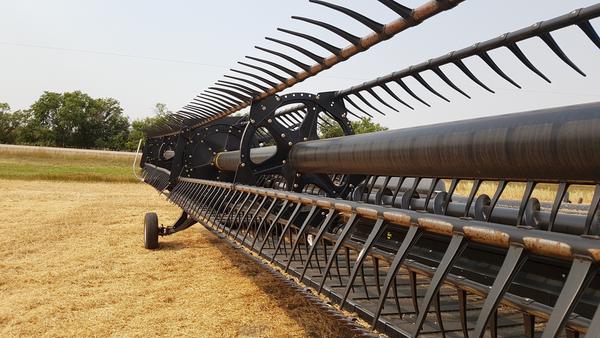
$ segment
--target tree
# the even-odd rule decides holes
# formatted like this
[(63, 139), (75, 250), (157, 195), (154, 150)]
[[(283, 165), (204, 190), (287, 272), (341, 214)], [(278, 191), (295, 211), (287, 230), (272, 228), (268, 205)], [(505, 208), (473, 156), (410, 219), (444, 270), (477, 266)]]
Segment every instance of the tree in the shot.
[(0, 143), (10, 144), (23, 143), (27, 142), (30, 130), (27, 127), (32, 119), (32, 115), (30, 111), (24, 110), (26, 111), (19, 110), (14, 112), (10, 112), (10, 106), (6, 103), (0, 103)]
[(86, 94), (79, 91), (62, 93), (46, 92), (30, 107), (34, 117), (31, 125), (33, 137), (33, 143), (38, 144), (66, 147), (89, 148), (100, 148), (118, 150), (123, 149), (129, 133), (129, 123), (127, 118), (123, 115), (123, 111), (118, 101), (109, 98), (105, 99), (95, 99)]
[(167, 117), (166, 116), (171, 113), (167, 108), (166, 104), (162, 103), (156, 103), (154, 110), (154, 115), (143, 119), (139, 119), (131, 121), (131, 125), (128, 139), (125, 145), (125, 148), (131, 151), (135, 151), (139, 143), (139, 140), (145, 138), (145, 131), (154, 127), (162, 124), (166, 122)]
[(6, 113), (8, 113), (10, 110), (11, 109), (9, 104), (8, 103), (0, 102), (0, 115)]
[[(368, 117), (355, 121), (351, 121), (351, 125), (353, 130), (355, 134), (361, 134), (380, 131), (384, 131), (389, 128), (383, 126), (378, 123), (374, 123), (370, 117)], [(343, 136), (344, 135), (343, 131), (338, 123), (333, 119), (329, 117), (325, 117), (325, 122), (319, 128), (319, 138), (324, 139)]]

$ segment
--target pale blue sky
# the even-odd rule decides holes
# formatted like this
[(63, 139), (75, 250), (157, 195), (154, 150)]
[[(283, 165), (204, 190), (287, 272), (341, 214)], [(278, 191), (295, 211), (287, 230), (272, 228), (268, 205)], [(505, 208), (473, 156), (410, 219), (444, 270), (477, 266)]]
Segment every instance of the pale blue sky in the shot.
[[(253, 45), (274, 46), (263, 39), (266, 35), (298, 42), (275, 30), (280, 27), (308, 32), (341, 46), (347, 45), (338, 38), (313, 26), (289, 19), (292, 14), (325, 20), (361, 36), (369, 32), (366, 28), (342, 15), (304, 0), (209, 1), (75, 0), (0, 0), (0, 102), (7, 102), (15, 109), (26, 108), (44, 91), (64, 91), (81, 90), (95, 97), (112, 97), (118, 99), (130, 117), (137, 118), (151, 114), (154, 103), (163, 102), (175, 111), (216, 80), (245, 55), (263, 56)], [(417, 105), (415, 112), (399, 107), (401, 112), (377, 118), (379, 122), (393, 128), (600, 100), (600, 52), (577, 27), (572, 27), (554, 35), (565, 51), (589, 76), (583, 78), (566, 66), (538, 39), (520, 45), (530, 58), (554, 83), (548, 84), (530, 72), (505, 50), (491, 53), (507, 73), (524, 87), (520, 91), (498, 78), (477, 59), (469, 63), (480, 78), (498, 92), (490, 95), (450, 67), (449, 75), (474, 98), (469, 101), (428, 74), (424, 77), (454, 102), (446, 103), (424, 92), (432, 107)], [(295, 91), (317, 92), (344, 88), (507, 32), (593, 4), (598, 1), (533, 0), (525, 1), (512, 0), (498, 1), (468, 0), (455, 9), (396, 36), (392, 39), (291, 89)], [(333, 0), (385, 23), (395, 18), (394, 14), (375, 0)], [(404, 5), (415, 7), (426, 0), (405, 0)], [(600, 33), (600, 20), (596, 19), (591, 22)]]

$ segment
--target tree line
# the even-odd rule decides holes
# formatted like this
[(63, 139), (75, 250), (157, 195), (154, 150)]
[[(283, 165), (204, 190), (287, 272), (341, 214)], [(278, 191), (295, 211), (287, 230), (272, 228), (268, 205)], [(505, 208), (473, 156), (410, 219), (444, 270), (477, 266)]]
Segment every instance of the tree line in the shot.
[(94, 98), (80, 91), (62, 93), (44, 92), (38, 100), (31, 105), (29, 109), (11, 111), (9, 104), (0, 102), (0, 143), (9, 144), (32, 145), (92, 149), (127, 150), (136, 150), (139, 139), (143, 137), (143, 129), (157, 122), (161, 117), (168, 113), (166, 105), (159, 103), (155, 105), (155, 116), (129, 121), (118, 101), (112, 98)]
[[(29, 109), (11, 111), (9, 104), (0, 102), (0, 143), (11, 144), (47, 146), (89, 149), (101, 149), (135, 151), (139, 142), (144, 136), (143, 130), (163, 121), (168, 110), (165, 104), (159, 103), (155, 105), (154, 115), (143, 119), (129, 120), (118, 101), (112, 98), (93, 98), (80, 91), (58, 93), (46, 91)], [(353, 130), (358, 134), (388, 129), (368, 118), (352, 122)], [(342, 128), (332, 120), (319, 128), (321, 138), (343, 136)]]

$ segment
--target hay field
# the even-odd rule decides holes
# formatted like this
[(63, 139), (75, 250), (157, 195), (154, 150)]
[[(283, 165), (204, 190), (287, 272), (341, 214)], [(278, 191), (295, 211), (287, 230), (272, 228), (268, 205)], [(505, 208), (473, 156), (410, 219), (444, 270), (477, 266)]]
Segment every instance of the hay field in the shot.
[(0, 178), (26, 180), (51, 180), (97, 182), (136, 182), (132, 173), (132, 164), (134, 157), (134, 153), (56, 148), (4, 145), (0, 144)]
[[(150, 187), (141, 183), (121, 183), (121, 176), (109, 183), (66, 181), (64, 168), (85, 167), (89, 159), (78, 161), (72, 157), (63, 160), (50, 156), (46, 161), (63, 173), (52, 180), (22, 179), (0, 176), (0, 337), (33, 336), (132, 336), (262, 337), (349, 336), (317, 308), (282, 284), (274, 277), (199, 225), (161, 240), (161, 250), (145, 251), (142, 238), (142, 216), (147, 211), (157, 211), (161, 221), (166, 223), (178, 217), (178, 209), (167, 202)], [(114, 165), (109, 158), (105, 163), (99, 158), (99, 165)], [(7, 165), (7, 158), (0, 156), (0, 166)], [(43, 158), (37, 158), (38, 163), (45, 165)]]

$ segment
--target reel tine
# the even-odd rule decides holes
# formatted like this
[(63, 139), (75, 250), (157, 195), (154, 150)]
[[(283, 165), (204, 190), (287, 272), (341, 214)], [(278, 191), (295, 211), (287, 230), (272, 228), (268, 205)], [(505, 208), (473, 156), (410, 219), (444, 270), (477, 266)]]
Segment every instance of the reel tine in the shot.
[(382, 104), (396, 112), (400, 112), (399, 111), (388, 103), (383, 100), (372, 88), (370, 88), (366, 90), (366, 91)]
[(238, 81), (246, 83), (256, 87), (257, 88), (263, 91), (267, 91), (269, 89), (257, 83), (247, 79), (233, 76), (229, 75), (224, 75), (225, 78), (233, 79)]
[(231, 82), (222, 80), (218, 80), (215, 84), (216, 85), (236, 90), (244, 94), (254, 97), (258, 92), (251, 90), (243, 88), (239, 85), (235, 84), (231, 84)]
[(357, 105), (347, 96), (343, 98), (345, 99), (344, 100), (348, 101), (351, 105), (366, 115), (370, 116), (368, 117), (373, 117), (372, 115), (368, 113)]
[(421, 75), (417, 73), (418, 74), (413, 74), (412, 77), (414, 78), (422, 85), (428, 90), (432, 93), (444, 100), (448, 102), (450, 102), (450, 100), (449, 100), (434, 89), (423, 79)]
[(477, 54), (494, 72), (507, 81), (516, 87), (520, 89), (522, 87), (518, 84), (502, 71), (489, 55), (487, 52), (484, 51)]
[(380, 87), (384, 89), (389, 95), (399, 102), (412, 110), (414, 110), (414, 108), (401, 99), (385, 84), (381, 84)]
[(245, 102), (247, 102), (251, 100), (251, 97), (246, 96), (234, 91), (218, 87), (216, 87), (212, 86), (214, 87), (209, 87), (209, 89), (213, 89), (214, 90), (223, 92), (228, 94), (241, 100)]
[(276, 87), (277, 85), (276, 83), (270, 80), (266, 79), (265, 78), (255, 74), (235, 69), (229, 69), (233, 72), (249, 76), (259, 80), (267, 84), (272, 87)]
[(358, 98), (364, 103), (372, 109), (385, 116), (385, 113), (378, 109), (374, 106), (367, 100), (358, 92), (353, 94)]
[(431, 107), (430, 105), (419, 97), (406, 85), (402, 79), (396, 79), (395, 82), (399, 85), (411, 96), (420, 102), (429, 107)]
[(579, 27), (598, 48), (600, 48), (600, 38), (589, 21), (585, 21), (578, 24)]
[(218, 96), (213, 94), (209, 94), (205, 92), (200, 95), (199, 98), (210, 99), (216, 100), (222, 103), (231, 107), (232, 107), (239, 104), (232, 100), (227, 100), (225, 96)]
[(222, 103), (215, 102), (211, 99), (205, 98), (201, 100), (197, 100), (194, 104), (200, 106), (204, 105), (205, 106), (213, 108), (219, 110), (225, 110), (229, 108), (227, 106), (222, 104)]
[(551, 83), (551, 81), (540, 71), (532, 64), (516, 43), (510, 43), (505, 46), (523, 63), (523, 64), (536, 74), (546, 81), (546, 82)]
[(359, 45), (361, 40), (360, 38), (339, 28), (327, 23), (320, 21), (308, 18), (297, 16), (293, 16), (290, 18), (297, 20), (306, 22), (312, 24), (316, 25), (330, 31), (348, 41), (353, 45)]
[(260, 94), (260, 92), (254, 89), (249, 87), (235, 82), (223, 80), (218, 80), (217, 82), (222, 84), (226, 84), (232, 86), (231, 88), (236, 88), (252, 95), (256, 95)]
[(544, 32), (539, 34), (539, 36), (554, 53), (564, 62), (581, 75), (585, 77), (587, 75), (583, 71), (576, 66), (567, 56), (556, 42), (549, 32)]
[(247, 67), (255, 69), (268, 75), (274, 78), (283, 83), (285, 83), (287, 79), (287, 78), (284, 77), (262, 67), (250, 64), (240, 61), (238, 61), (238, 64), (243, 65)]
[(471, 97), (453, 83), (439, 67), (433, 67), (431, 70), (447, 84), (452, 88), (464, 96), (470, 99), (471, 99)]
[(205, 93), (220, 97), (225, 100), (229, 101), (233, 104), (238, 105), (243, 103), (244, 102), (240, 100), (231, 96), (226, 93), (216, 91), (208, 89), (204, 91)]
[(412, 14), (413, 10), (393, 0), (377, 0), (395, 12), (399, 15), (406, 20), (408, 20), (412, 18)]
[(267, 37), (265, 39), (282, 45), (288, 47), (297, 51), (305, 55), (313, 60), (319, 64), (323, 64), (325, 59), (325, 58), (320, 56), (294, 44), (281, 40), (273, 38)]
[(310, 2), (318, 4), (327, 7), (345, 14), (358, 21), (372, 30), (377, 33), (383, 33), (384, 25), (373, 20), (363, 15), (344, 7), (323, 1), (319, 0), (309, 0)]
[(279, 57), (297, 66), (307, 72), (311, 69), (311, 66), (310, 66), (299, 61), (287, 55), (273, 50), (258, 46), (255, 46), (255, 48), (262, 51)]
[(263, 59), (250, 56), (245, 56), (246, 58), (259, 62), (269, 65), (282, 71), (295, 78), (298, 76), (298, 73), (278, 64), (274, 62)]
[(305, 39), (314, 43), (327, 50), (333, 54), (337, 56), (339, 56), (341, 51), (341, 49), (315, 37), (311, 36), (307, 34), (301, 33), (287, 29), (279, 28), (277, 30), (285, 33)]
[(462, 60), (457, 60), (452, 63), (454, 64), (468, 77), (474, 82), (483, 88), (491, 93), (495, 93), (495, 92), (478, 79), (470, 70), (464, 63)]

